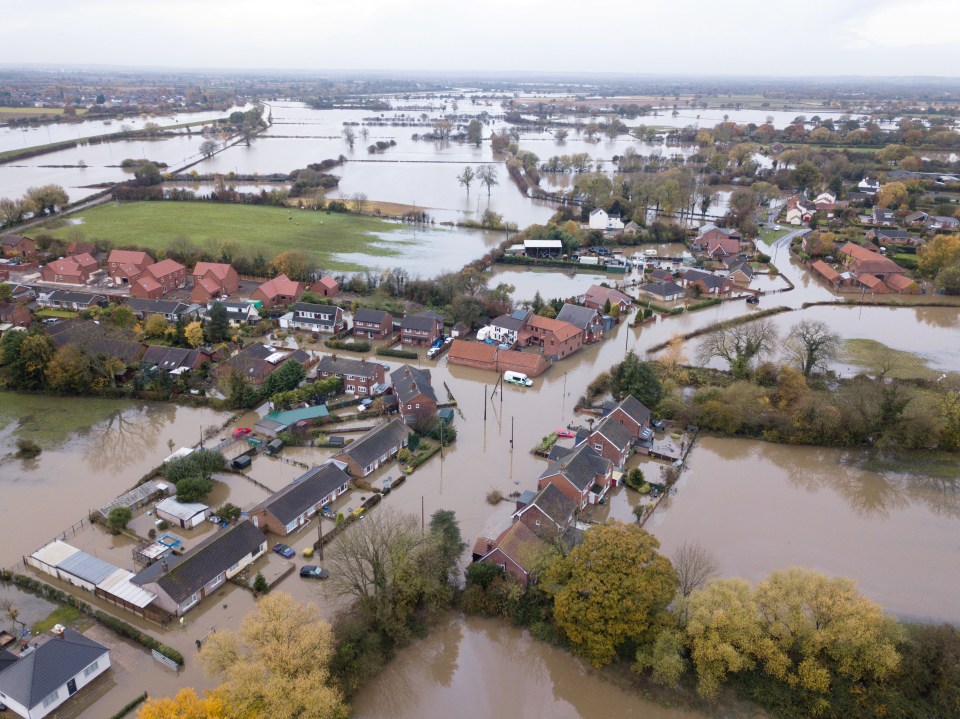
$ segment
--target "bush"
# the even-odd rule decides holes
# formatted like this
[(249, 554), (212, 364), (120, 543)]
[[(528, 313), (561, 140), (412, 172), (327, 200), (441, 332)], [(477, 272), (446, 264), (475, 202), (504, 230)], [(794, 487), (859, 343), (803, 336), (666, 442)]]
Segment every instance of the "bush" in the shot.
[(147, 692), (143, 692), (111, 717), (111, 719), (122, 719), (148, 698)]
[(132, 511), (126, 507), (114, 507), (108, 514), (106, 523), (112, 534), (116, 535), (127, 526), (128, 522), (132, 519)]
[(398, 358), (409, 359), (418, 359), (418, 353), (414, 352), (381, 347), (376, 350), (376, 355)]
[(17, 451), (15, 456), (19, 459), (31, 459), (36, 457), (42, 453), (42, 447), (30, 438), (17, 438), (16, 443)]
[(646, 491), (649, 492), (649, 485), (646, 484), (643, 471), (638, 467), (634, 467), (626, 474), (624, 482), (633, 489), (640, 491), (642, 486), (646, 485)]
[(170, 527), (169, 523), (165, 520), (162, 520), (158, 523), (157, 528), (161, 531), (166, 531)]
[(176, 486), (177, 490), (176, 498), (178, 502), (187, 503), (198, 502), (212, 490), (213, 484), (211, 480), (200, 477), (189, 477), (181, 480)]
[(493, 490), (487, 494), (486, 499), (489, 504), (494, 505), (498, 504), (503, 498), (502, 493), (498, 490)]
[(328, 348), (333, 349), (363, 353), (369, 353), (372, 346), (370, 342), (365, 340), (346, 342), (348, 341), (333, 339), (327, 339), (324, 343)]
[(269, 586), (267, 581), (262, 573), (258, 572), (254, 578), (253, 587), (254, 591), (261, 593), (265, 593), (269, 590)]

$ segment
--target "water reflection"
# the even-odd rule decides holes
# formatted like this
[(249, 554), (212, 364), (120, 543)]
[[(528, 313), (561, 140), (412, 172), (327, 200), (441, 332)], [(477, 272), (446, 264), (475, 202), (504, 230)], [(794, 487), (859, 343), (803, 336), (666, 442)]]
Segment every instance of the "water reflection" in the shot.
[(158, 405), (145, 409), (119, 410), (112, 412), (106, 420), (92, 427), (84, 433), (88, 439), (83, 456), (86, 463), (90, 469), (95, 471), (120, 470), (132, 462), (140, 460), (157, 445), (160, 432), (164, 426), (175, 418), (176, 410), (173, 405)]

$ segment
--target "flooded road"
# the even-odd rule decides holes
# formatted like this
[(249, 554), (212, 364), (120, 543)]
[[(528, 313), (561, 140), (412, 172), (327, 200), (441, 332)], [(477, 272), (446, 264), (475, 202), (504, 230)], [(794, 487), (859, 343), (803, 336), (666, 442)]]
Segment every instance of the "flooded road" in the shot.
[(496, 717), (507, 719), (522, 717), (540, 717), (598, 719), (617, 717), (641, 719), (704, 719), (709, 715), (695, 711), (664, 707), (633, 692), (605, 681), (585, 663), (563, 650), (532, 638), (525, 632), (502, 621), (451, 616), (424, 639), (403, 650), (375, 680), (375, 685), (360, 693), (353, 701), (353, 715), (359, 719), (432, 719)]

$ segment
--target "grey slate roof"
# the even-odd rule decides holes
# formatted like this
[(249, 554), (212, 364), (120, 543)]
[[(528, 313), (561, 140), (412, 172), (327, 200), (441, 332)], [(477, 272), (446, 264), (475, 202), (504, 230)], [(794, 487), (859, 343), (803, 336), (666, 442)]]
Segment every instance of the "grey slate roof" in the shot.
[(625, 427), (618, 422), (606, 418), (594, 427), (593, 434), (601, 434), (615, 446), (621, 449), (628, 447), (632, 441), (632, 435)]
[(642, 425), (647, 424), (651, 416), (651, 411), (632, 395), (627, 395), (622, 401), (613, 408), (613, 410), (619, 407), (623, 412)]
[(132, 578), (131, 582), (140, 586), (154, 581), (177, 603), (183, 602), (221, 573), (225, 571), (266, 541), (263, 533), (246, 519), (213, 534), (184, 555), (167, 560), (167, 571), (164, 570), (163, 562), (158, 562), (146, 568)]
[(349, 482), (350, 478), (343, 470), (333, 464), (325, 464), (310, 469), (291, 483), (254, 508), (267, 510), (283, 524), (286, 525), (319, 503), (322, 499)]
[(354, 461), (361, 467), (367, 467), (379, 458), (401, 444), (413, 431), (399, 418), (394, 418), (389, 422), (379, 425), (366, 433), (359, 439), (347, 446), (342, 453)]
[(406, 402), (422, 394), (435, 402), (439, 401), (431, 384), (431, 375), (429, 370), (413, 368), (407, 364), (391, 372), (390, 379), (401, 403)]
[(586, 443), (582, 443), (557, 461), (551, 462), (546, 470), (541, 474), (541, 478), (560, 473), (582, 492), (594, 484), (597, 476), (605, 475), (611, 466), (610, 462), (602, 457), (591, 447)]
[(660, 297), (675, 296), (684, 294), (684, 288), (675, 282), (656, 282), (643, 284), (638, 289), (643, 292), (656, 295)]
[(709, 288), (721, 288), (727, 281), (725, 277), (720, 276), (694, 269), (686, 269), (682, 275), (683, 279), (687, 282), (694, 282), (701, 281)]
[(405, 316), (401, 321), (401, 329), (409, 329), (429, 331), (435, 328), (438, 321), (442, 324), (442, 317), (432, 312), (426, 312), (417, 314)]
[(374, 378), (376, 374), (377, 363), (330, 355), (324, 355), (319, 362), (317, 369), (318, 373), (324, 372), (341, 375), (349, 375), (367, 378)]
[(106, 299), (103, 295), (64, 290), (54, 290), (48, 294), (48, 301), (52, 302), (69, 303), (87, 307), (97, 304)]
[(392, 315), (386, 311), (364, 308), (360, 308), (354, 313), (353, 317), (354, 323), (361, 322), (379, 325), (385, 320), (390, 318), (392, 322)]
[(492, 325), (505, 328), (505, 329), (518, 332), (524, 327), (531, 313), (524, 310), (514, 310), (513, 312), (499, 316), (491, 322)]
[(155, 299), (150, 299), (131, 297), (125, 302), (130, 308), (136, 312), (141, 312), (151, 314), (166, 314), (179, 315), (190, 311), (195, 312), (199, 312), (201, 306), (187, 304), (173, 300)]
[[(576, 503), (572, 500), (553, 484), (548, 484), (529, 501), (528, 506), (535, 506), (562, 528), (568, 526), (572, 521), (577, 508)], [(526, 511), (524, 507), (520, 512)]]
[[(300, 303), (294, 305), (294, 316), (293, 321), (301, 323), (330, 328), (335, 328), (342, 317), (342, 309), (338, 306), (307, 303)], [(321, 317), (308, 317), (303, 315), (303, 313), (310, 313), (327, 315), (327, 318)]]
[(63, 637), (50, 639), (30, 653), (0, 672), (0, 691), (18, 703), (29, 708), (34, 707), (55, 690), (59, 688), (108, 651), (104, 646), (67, 627)]
[(565, 303), (556, 318), (558, 321), (567, 322), (574, 325), (582, 330), (586, 330), (597, 317), (598, 315), (596, 310), (567, 303)]
[(155, 365), (163, 371), (169, 372), (182, 367), (192, 367), (200, 355), (200, 351), (196, 349), (177, 348), (158, 345), (153, 345), (148, 347), (140, 362)]
[(730, 263), (728, 266), (728, 274), (731, 274), (735, 272), (740, 271), (749, 278), (752, 279), (754, 274), (753, 268), (749, 262), (745, 260)]
[(0, 649), (0, 672), (18, 660), (17, 656), (5, 649)]

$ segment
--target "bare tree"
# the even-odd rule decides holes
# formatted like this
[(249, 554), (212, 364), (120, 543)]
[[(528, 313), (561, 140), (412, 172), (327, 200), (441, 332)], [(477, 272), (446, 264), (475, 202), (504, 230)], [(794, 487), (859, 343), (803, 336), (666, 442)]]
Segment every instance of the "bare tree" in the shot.
[(215, 141), (211, 140), (204, 140), (200, 145), (199, 149), (201, 154), (205, 157), (209, 158), (216, 152), (218, 145)]
[(558, 143), (563, 143), (569, 135), (569, 131), (565, 128), (559, 128), (554, 131), (554, 137)]
[(710, 578), (716, 575), (719, 570), (719, 563), (715, 555), (698, 542), (689, 540), (681, 544), (672, 557), (673, 566), (679, 581), (679, 590), (683, 596), (689, 596), (692, 592), (700, 587)]
[(358, 192), (353, 195), (352, 200), (354, 207), (354, 211), (359, 214), (362, 214), (365, 210), (368, 204), (368, 196), (364, 193)]
[(803, 320), (794, 325), (790, 330), (784, 344), (784, 354), (787, 360), (798, 368), (807, 378), (815, 370), (824, 370), (828, 362), (839, 354), (841, 340), (838, 334), (831, 331), (827, 324), (821, 321)]
[(346, 142), (347, 142), (351, 149), (354, 147), (356, 137), (354, 132), (351, 127), (345, 127), (342, 132), (344, 138)]
[(486, 186), (488, 190), (488, 197), (490, 196), (492, 187), (498, 185), (497, 170), (494, 165), (483, 165), (477, 168), (475, 176), (480, 182), (482, 184)]
[(735, 377), (743, 378), (749, 374), (751, 362), (756, 358), (773, 350), (777, 339), (776, 327), (768, 320), (763, 319), (729, 326), (721, 326), (705, 336), (697, 352), (697, 361), (704, 365), (716, 356), (728, 362), (731, 371)]
[(433, 124), (434, 133), (439, 140), (444, 141), (448, 140), (451, 134), (453, 127), (452, 123), (450, 121), (443, 119), (439, 119)]
[(467, 193), (469, 196), (470, 186), (471, 184), (476, 177), (476, 174), (471, 166), (467, 166), (460, 175), (456, 178), (461, 186), (466, 187)]

